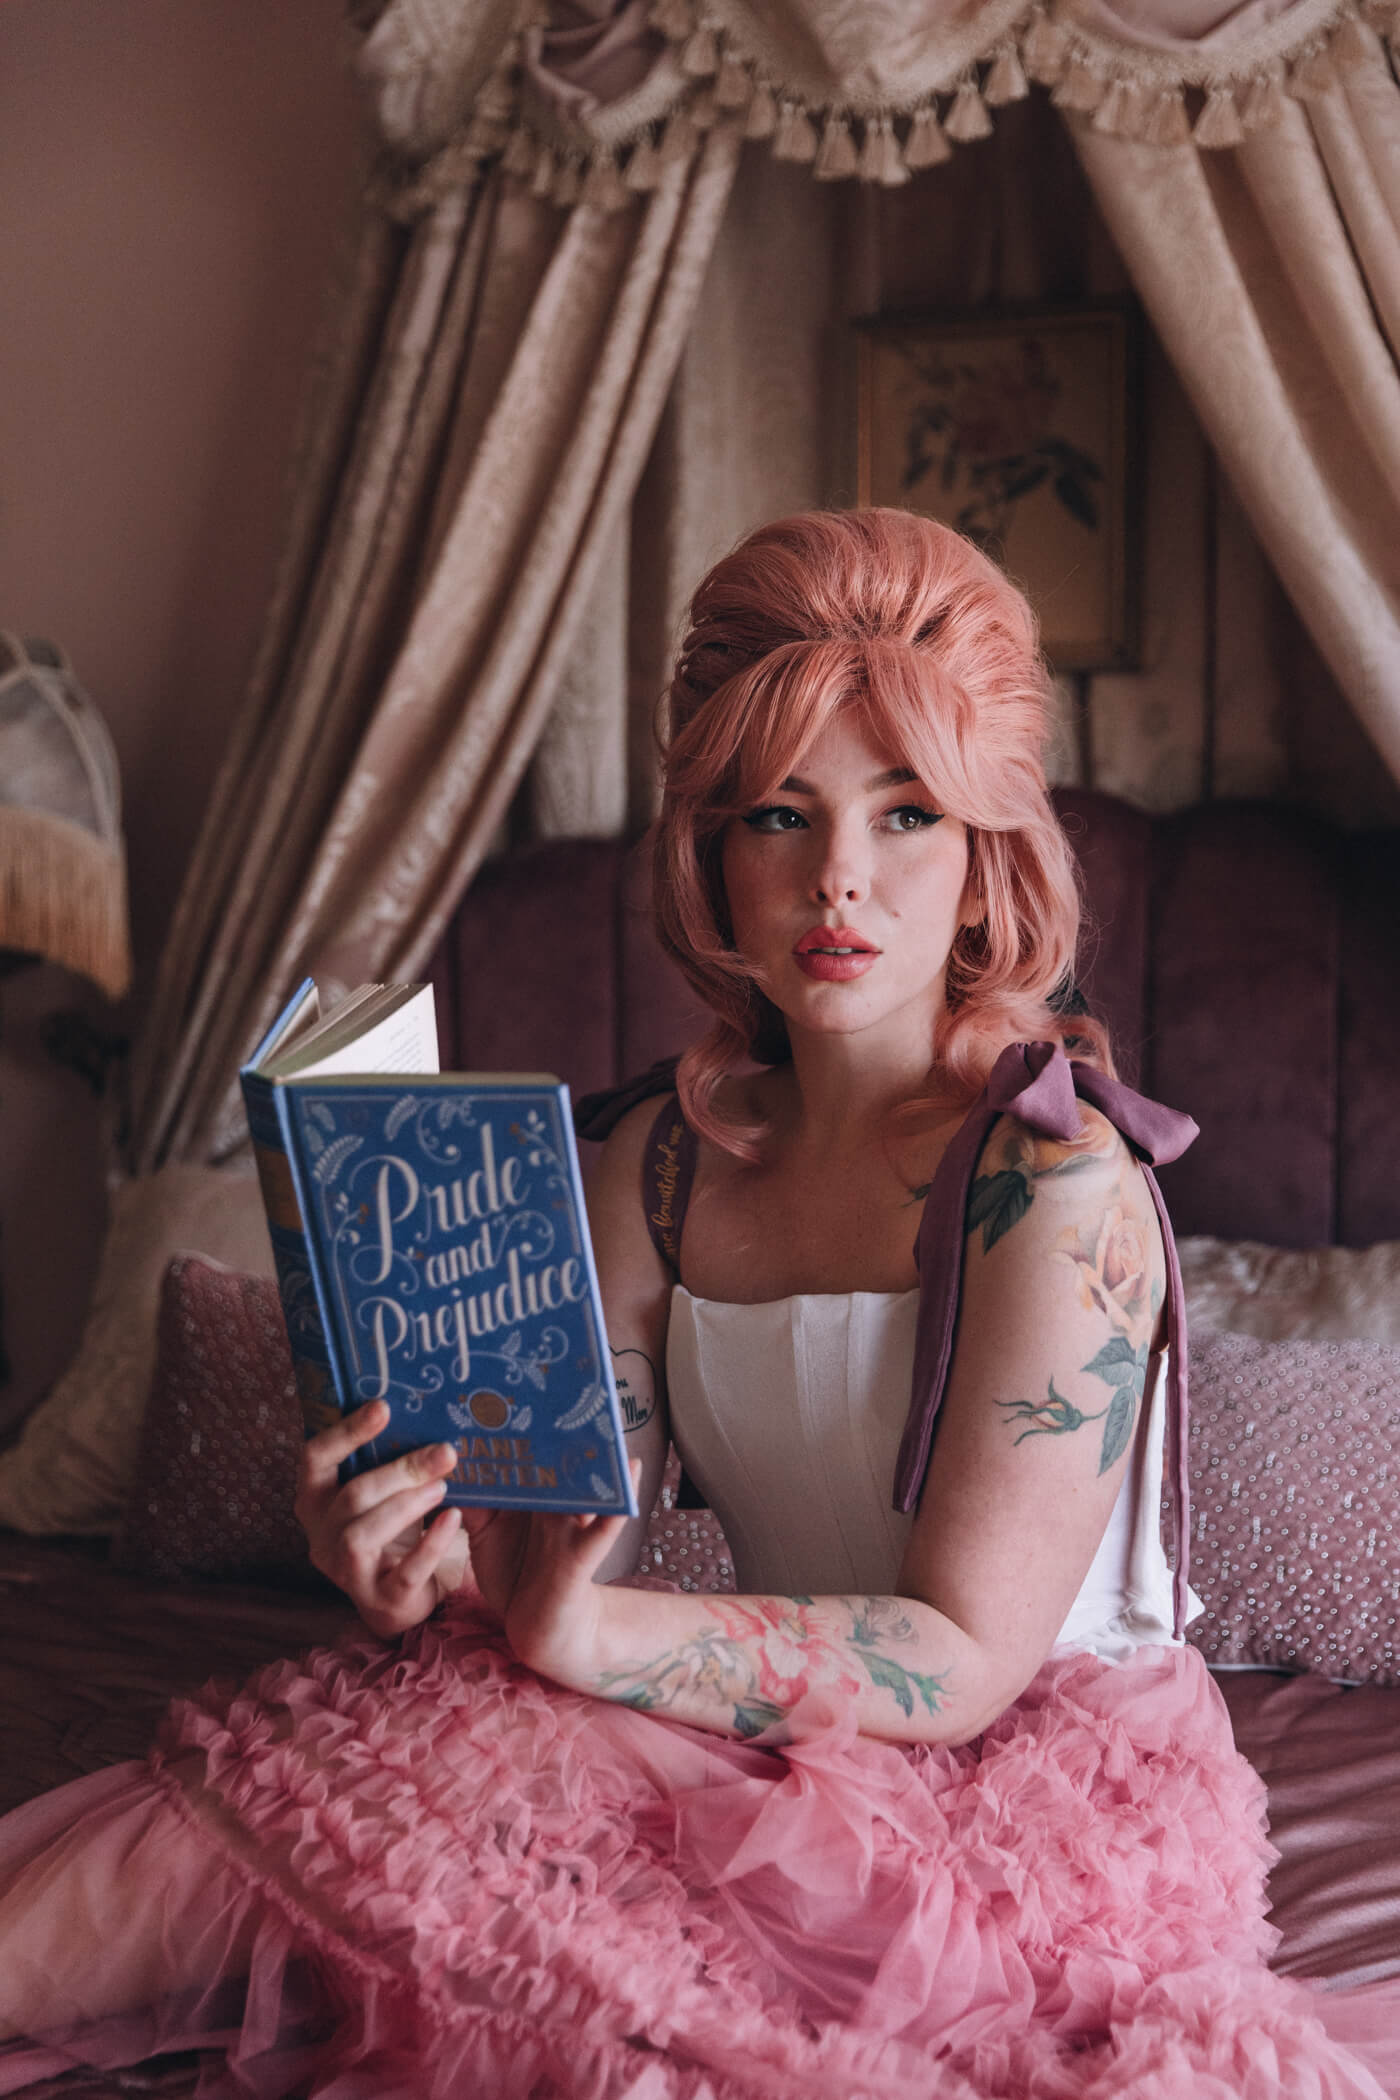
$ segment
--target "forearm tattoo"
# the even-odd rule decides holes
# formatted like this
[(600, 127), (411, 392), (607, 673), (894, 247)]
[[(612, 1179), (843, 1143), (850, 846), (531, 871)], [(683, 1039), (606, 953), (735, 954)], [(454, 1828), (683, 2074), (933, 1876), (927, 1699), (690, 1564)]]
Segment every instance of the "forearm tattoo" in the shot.
[(930, 1716), (942, 1711), (948, 1677), (917, 1670), (895, 1652), (917, 1642), (917, 1634), (899, 1599), (879, 1596), (830, 1598), (819, 1606), (808, 1596), (712, 1600), (712, 1621), (683, 1644), (599, 1677), (597, 1690), (638, 1710), (663, 1712), (689, 1706), (696, 1695), (725, 1711), (737, 1735), (748, 1739), (780, 1722), (810, 1689), (828, 1689), (854, 1696), (868, 1685), (888, 1694), (905, 1718), (913, 1717), (917, 1703)]

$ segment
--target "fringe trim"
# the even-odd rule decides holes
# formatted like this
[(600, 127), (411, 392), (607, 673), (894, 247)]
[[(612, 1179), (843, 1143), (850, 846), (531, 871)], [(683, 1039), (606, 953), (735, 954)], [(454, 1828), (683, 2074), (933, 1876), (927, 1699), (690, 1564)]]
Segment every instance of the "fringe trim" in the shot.
[(125, 858), (121, 848), (61, 816), (12, 804), (0, 805), (0, 946), (38, 955), (92, 980), (114, 1001), (127, 993), (131, 977)]
[(735, 45), (732, 29), (708, 15), (706, 0), (652, 0), (649, 24), (667, 40), (681, 93), (667, 115), (623, 139), (602, 143), (582, 128), (566, 131), (522, 106), (520, 36), (515, 37), (478, 95), (464, 133), (421, 167), (383, 170), (373, 186), (377, 199), (392, 216), (410, 222), (474, 184), (496, 162), (506, 178), (560, 209), (622, 210), (656, 187), (666, 167), (691, 156), (711, 127), (736, 127), (747, 140), (768, 141), (774, 158), (809, 167), (818, 181), (859, 180), (892, 188), (950, 157), (951, 145), (985, 138), (993, 129), (991, 111), (1027, 97), (1032, 82), (1049, 89), (1055, 104), (1084, 118), (1099, 132), (1153, 146), (1229, 149), (1281, 116), (1288, 99), (1309, 103), (1336, 91), (1343, 73), (1375, 56), (1373, 37), (1400, 44), (1400, 0), (1334, 0), (1297, 43), (1226, 75), (1211, 58), (1189, 67), (1159, 53), (1138, 53), (1083, 30), (1051, 0), (1032, 0), (1011, 32), (999, 28), (993, 46), (946, 91), (926, 96), (911, 109), (811, 104), (764, 74), (757, 60)]

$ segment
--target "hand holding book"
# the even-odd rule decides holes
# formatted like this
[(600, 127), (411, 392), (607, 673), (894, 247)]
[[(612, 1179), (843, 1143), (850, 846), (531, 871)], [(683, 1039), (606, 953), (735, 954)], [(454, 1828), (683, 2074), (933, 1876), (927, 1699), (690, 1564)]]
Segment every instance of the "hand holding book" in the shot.
[(348, 1595), (369, 1628), (389, 1639), (422, 1622), (441, 1601), (460, 1590), (472, 1569), (458, 1507), (441, 1508), (447, 1477), (457, 1460), (453, 1446), (442, 1444), (424, 1446), (386, 1464), (343, 1480), (345, 1461), (387, 1427), (387, 1403), (375, 1400), (310, 1438), (303, 1449), (295, 1512), (308, 1537), (311, 1562)]
[[(636, 1515), (564, 1087), (547, 1075), (439, 1074), (430, 987), (362, 987), (322, 1022), (309, 980), (288, 1005), (241, 1075), (311, 1446), (313, 1522), (322, 1525), (332, 1451), (341, 1480), (367, 1480), (345, 1518), (375, 1540), (376, 1567), (397, 1532), (445, 1499), (451, 1505)], [(401, 1579), (410, 1586), (437, 1579), (435, 1555), (412, 1548)], [(444, 1551), (456, 1531), (444, 1518), (429, 1533)], [(365, 1414), (368, 1400), (383, 1400), (388, 1413)]]

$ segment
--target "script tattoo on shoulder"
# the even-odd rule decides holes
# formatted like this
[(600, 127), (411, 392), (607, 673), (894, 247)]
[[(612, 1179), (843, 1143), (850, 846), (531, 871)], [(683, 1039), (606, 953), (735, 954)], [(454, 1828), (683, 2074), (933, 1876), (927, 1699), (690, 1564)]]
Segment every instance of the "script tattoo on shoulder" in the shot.
[(1115, 1131), (1096, 1119), (1089, 1119), (1078, 1137), (1068, 1140), (1052, 1139), (1011, 1124), (992, 1140), (987, 1162), (989, 1170), (972, 1180), (964, 1225), (969, 1236), (980, 1227), (985, 1254), (1029, 1212), (1034, 1198), (1035, 1183), (1045, 1178), (1072, 1175), (1098, 1160), (1111, 1157), (1118, 1143)]
[(642, 1351), (635, 1349), (610, 1350), (613, 1359), (614, 1377), (625, 1434), (637, 1432), (651, 1421), (656, 1411), (656, 1378), (652, 1362)]

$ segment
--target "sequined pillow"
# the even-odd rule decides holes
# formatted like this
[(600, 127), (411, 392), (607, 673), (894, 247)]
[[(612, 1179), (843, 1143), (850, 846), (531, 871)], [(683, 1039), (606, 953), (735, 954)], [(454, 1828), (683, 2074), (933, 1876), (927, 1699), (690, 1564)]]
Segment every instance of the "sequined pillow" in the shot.
[(179, 1254), (167, 1266), (161, 1290), (156, 1366), (140, 1444), (133, 1489), (113, 1553), (114, 1564), (170, 1580), (188, 1575), (300, 1582), (319, 1581), (308, 1567), (306, 1541), (291, 1508), (302, 1430), (288, 1344), (275, 1284), (193, 1254)]
[(680, 1461), (673, 1448), (664, 1473), (657, 1503), (650, 1520), (635, 1573), (628, 1579), (628, 1586), (681, 1592), (734, 1592), (735, 1578), (727, 1541), (716, 1517), (708, 1508), (684, 1508), (678, 1502), (681, 1474)]
[(1193, 1503), (1191, 1582), (1207, 1608), (1189, 1632), (1210, 1663), (1304, 1669), (1338, 1681), (1400, 1682), (1396, 1645), (1400, 1603), (1400, 1349), (1379, 1342), (1299, 1340), (1269, 1342), (1236, 1333), (1206, 1336), (1192, 1348), (1190, 1466)]

